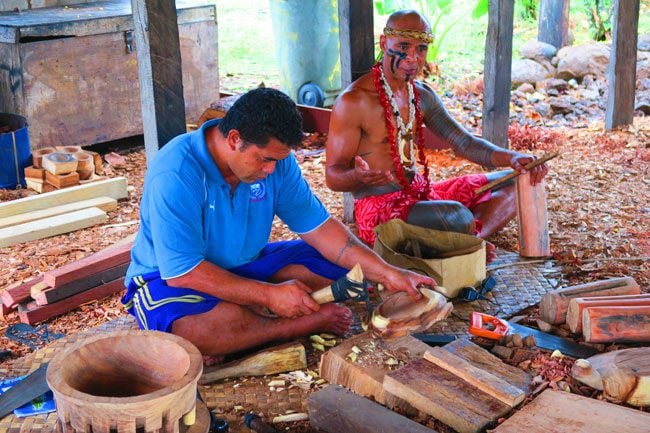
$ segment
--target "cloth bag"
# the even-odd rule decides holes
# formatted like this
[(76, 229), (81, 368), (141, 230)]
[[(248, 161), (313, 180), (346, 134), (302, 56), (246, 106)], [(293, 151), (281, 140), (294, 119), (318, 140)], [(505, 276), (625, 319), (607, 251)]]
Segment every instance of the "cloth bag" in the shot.
[(482, 239), (466, 234), (453, 232), (441, 231), (415, 226), (398, 219), (393, 219), (375, 227), (376, 238), (374, 249), (384, 260), (393, 265), (402, 268), (425, 274), (435, 279), (439, 287), (438, 291), (450, 298), (457, 297), (462, 287), (475, 286), (486, 278), (486, 250), (485, 243)]

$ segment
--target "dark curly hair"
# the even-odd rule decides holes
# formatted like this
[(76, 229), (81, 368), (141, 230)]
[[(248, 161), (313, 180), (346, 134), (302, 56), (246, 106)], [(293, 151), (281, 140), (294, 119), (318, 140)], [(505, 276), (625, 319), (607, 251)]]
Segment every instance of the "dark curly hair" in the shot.
[(292, 148), (297, 148), (301, 143), (303, 138), (302, 123), (302, 117), (295, 104), (287, 95), (275, 89), (269, 88), (257, 88), (246, 93), (239, 98), (227, 112), (225, 116), (217, 126), (225, 137), (233, 129), (237, 130), (244, 141), (262, 148), (266, 146), (272, 137)]

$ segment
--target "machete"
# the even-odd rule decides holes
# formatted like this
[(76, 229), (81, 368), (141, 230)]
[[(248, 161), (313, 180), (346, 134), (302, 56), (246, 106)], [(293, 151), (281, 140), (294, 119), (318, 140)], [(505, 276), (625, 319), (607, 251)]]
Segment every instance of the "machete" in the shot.
[(4, 417), (23, 405), (44, 394), (50, 390), (46, 381), (46, 374), (48, 363), (44, 363), (36, 370), (31, 373), (18, 383), (14, 385), (0, 396), (0, 419)]

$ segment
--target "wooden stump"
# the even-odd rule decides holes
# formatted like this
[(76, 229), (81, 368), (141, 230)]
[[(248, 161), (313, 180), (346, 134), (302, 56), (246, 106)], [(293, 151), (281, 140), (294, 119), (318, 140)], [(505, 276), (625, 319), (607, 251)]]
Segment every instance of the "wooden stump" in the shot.
[(196, 347), (178, 336), (154, 331), (123, 331), (108, 334), (98, 335), (82, 341), (55, 356), (48, 367), (47, 381), (54, 394), (57, 407), (58, 427), (61, 432), (126, 433), (144, 432), (179, 433), (181, 423), (193, 425), (195, 417), (197, 383), (202, 371), (202, 356)]

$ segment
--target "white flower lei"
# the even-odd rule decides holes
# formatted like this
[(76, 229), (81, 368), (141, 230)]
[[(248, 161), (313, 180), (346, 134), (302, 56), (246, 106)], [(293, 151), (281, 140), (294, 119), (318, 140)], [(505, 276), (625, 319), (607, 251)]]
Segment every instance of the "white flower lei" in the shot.
[[(380, 77), (382, 86), (390, 102), (393, 114), (396, 118), (397, 130), (397, 144), (398, 154), (403, 165), (408, 167), (413, 170), (416, 170), (416, 150), (414, 136), (413, 137), (415, 114), (416, 110), (415, 103), (414, 87), (412, 82), (407, 82), (409, 109), (409, 117), (407, 125), (404, 123), (395, 99), (394, 94), (387, 82), (382, 68), (380, 66)], [(408, 145), (408, 157), (405, 153), (405, 149)]]

